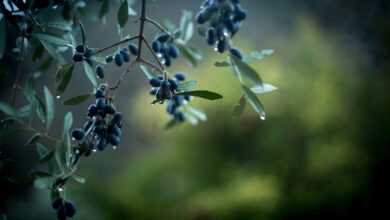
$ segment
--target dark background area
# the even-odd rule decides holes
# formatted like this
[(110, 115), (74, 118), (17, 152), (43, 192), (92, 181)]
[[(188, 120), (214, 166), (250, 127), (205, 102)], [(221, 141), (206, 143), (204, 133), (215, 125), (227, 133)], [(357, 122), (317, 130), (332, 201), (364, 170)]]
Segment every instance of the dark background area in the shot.
[[(268, 114), (267, 121), (260, 121), (255, 113), (248, 109), (240, 120), (231, 117), (231, 108), (240, 97), (239, 88), (228, 70), (214, 68), (213, 61), (225, 58), (214, 53), (198, 35), (192, 43), (205, 54), (199, 68), (192, 69), (182, 60), (172, 67), (172, 71), (185, 71), (200, 82), (201, 88), (211, 88), (225, 95), (225, 100), (215, 103), (196, 101), (208, 113), (209, 121), (193, 128), (187, 124), (168, 132), (160, 128), (167, 121), (162, 108), (151, 106), (147, 82), (142, 73), (136, 71), (119, 92), (118, 106), (125, 113), (124, 142), (121, 148), (92, 156), (82, 163), (78, 174), (87, 178), (85, 185), (73, 184), (69, 186), (69, 196), (79, 207), (77, 219), (247, 219), (386, 219), (390, 184), (388, 173), (390, 154), (389, 146), (390, 140), (390, 103), (389, 98), (390, 2), (383, 0), (357, 0), (353, 1), (321, 0), (268, 1), (258, 0), (243, 0), (243, 6), (249, 10), (249, 17), (234, 43), (246, 52), (270, 48), (276, 50), (274, 55), (253, 66), (260, 71), (264, 80), (277, 86), (279, 90), (262, 98)], [(10, 219), (54, 219), (54, 214), (49, 205), (49, 195), (26, 184), (1, 181), (0, 208)], [(3, 176), (24, 176), (37, 165), (35, 149), (22, 146), (28, 135), (12, 138), (1, 137), (1, 156), (12, 161), (0, 171)], [(201, 1), (183, 0), (159, 0), (147, 9), (153, 18), (167, 19), (178, 23), (182, 8), (197, 12)], [(105, 46), (118, 39), (114, 25), (115, 10), (103, 26), (91, 21), (86, 21), (89, 43), (95, 47)], [(60, 134), (63, 113), (71, 110), (76, 117), (76, 125), (80, 126), (88, 104), (77, 107), (63, 107), (59, 101), (53, 134)], [(88, 83), (79, 68), (79, 72), (72, 81), (72, 88), (66, 96), (80, 94)], [(0, 80), (2, 100), (9, 98), (11, 75)], [(54, 68), (37, 84), (53, 86)], [(121, 72), (113, 69), (107, 80), (115, 80)], [(22, 68), (27, 74), (32, 67), (26, 63)], [(127, 28), (130, 33), (137, 31), (136, 25)], [(3, 60), (2, 65), (12, 65)]]

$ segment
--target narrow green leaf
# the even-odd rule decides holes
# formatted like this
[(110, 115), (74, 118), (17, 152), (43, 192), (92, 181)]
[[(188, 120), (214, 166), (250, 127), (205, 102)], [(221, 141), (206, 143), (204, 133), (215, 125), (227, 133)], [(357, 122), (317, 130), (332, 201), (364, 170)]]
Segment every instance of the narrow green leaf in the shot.
[(238, 78), (241, 82), (242, 84), (243, 82), (242, 77), (246, 78), (247, 79), (252, 83), (257, 86), (262, 86), (263, 82), (258, 73), (250, 66), (246, 63), (239, 59), (238, 57), (234, 56), (230, 56), (231, 63), (233, 64), (232, 67)]
[(6, 48), (6, 41), (7, 33), (6, 22), (5, 18), (4, 18), (1, 13), (0, 22), (0, 59), (2, 58), (5, 52)]
[(242, 86), (244, 93), (244, 95), (246, 99), (248, 102), (252, 107), (259, 115), (261, 120), (265, 120), (266, 116), (266, 114), (264, 110), (264, 108), (262, 104), (258, 98), (255, 93), (254, 93), (247, 87), (243, 85)]
[(217, 93), (209, 91), (203, 90), (195, 90), (193, 91), (189, 91), (178, 93), (177, 92), (176, 96), (181, 95), (188, 95), (190, 96), (202, 98), (210, 100), (215, 100), (222, 99), (223, 97), (223, 96)]
[(56, 92), (57, 96), (58, 96), (62, 95), (65, 91), (72, 77), (72, 75), (74, 68), (74, 64), (68, 64), (66, 65), (61, 65), (58, 69), (56, 75)]
[(49, 21), (48, 23), (42, 24), (44, 27), (56, 29), (61, 31), (70, 32), (72, 29), (72, 23), (67, 21), (55, 21), (51, 22)]
[(96, 76), (94, 71), (90, 65), (85, 61), (83, 61), (83, 65), (84, 71), (89, 80), (92, 84), (94, 88), (96, 88), (98, 83), (97, 82)]
[(151, 72), (148, 67), (144, 66), (145, 65), (140, 65), (140, 69), (142, 70), (145, 75), (149, 80), (154, 78), (155, 77), (154, 73)]
[(188, 113), (190, 113), (195, 117), (201, 121), (207, 121), (207, 116), (204, 112), (199, 109), (192, 107), (188, 107)]
[(263, 86), (256, 86), (251, 88), (252, 92), (256, 93), (257, 94), (263, 94), (272, 92), (278, 89), (274, 86), (270, 84), (264, 83)]
[(243, 60), (248, 63), (249, 62), (256, 60), (260, 61), (264, 59), (267, 56), (269, 56), (273, 54), (274, 52), (274, 50), (270, 49), (263, 49), (265, 50), (257, 51), (253, 51), (249, 54), (245, 56), (244, 56)]
[(32, 104), (28, 104), (22, 107), (17, 110), (17, 116), (21, 118), (27, 117), (31, 115), (32, 111)]
[(89, 99), (92, 95), (93, 94), (84, 94), (86, 95), (82, 95), (76, 96), (67, 100), (62, 104), (66, 105), (77, 105), (82, 103)]
[(56, 144), (54, 156), (55, 156), (55, 159), (57, 166), (61, 172), (65, 172), (66, 168), (65, 163), (66, 163), (65, 154), (65, 149), (66, 149), (64, 141), (62, 140), (63, 141), (58, 141)]
[(8, 104), (0, 101), (0, 111), (4, 113), (9, 116), (13, 116), (16, 117), (17, 115), (17, 110)]
[(77, 175), (72, 175), (72, 179), (78, 183), (83, 184), (86, 182), (85, 178)]
[(181, 18), (180, 25), (180, 32), (181, 34), (180, 39), (185, 43), (187, 43), (192, 37), (194, 33), (194, 25), (192, 21), (192, 18), (193, 16), (191, 11), (184, 10)]
[(108, 13), (109, 9), (109, 0), (103, 0), (99, 11), (99, 18), (102, 18)]
[(198, 118), (187, 112), (185, 112), (183, 113), (186, 120), (188, 122), (192, 125), (197, 125), (199, 122)]
[(123, 28), (126, 24), (128, 22), (129, 14), (129, 9), (128, 2), (127, 0), (123, 0), (118, 11), (117, 16), (117, 21), (120, 27)]
[(47, 42), (55, 45), (62, 46), (67, 46), (72, 47), (71, 43), (68, 41), (64, 39), (54, 35), (52, 35), (45, 33), (35, 33), (32, 35), (41, 41)]
[(189, 61), (192, 66), (197, 66), (198, 62), (202, 59), (202, 56), (200, 52), (194, 48), (189, 47), (182, 44), (177, 44), (178, 47), (181, 52), (182, 55)]
[(32, 173), (32, 177), (34, 178), (34, 187), (38, 188), (39, 189), (46, 189), (50, 188), (53, 182), (53, 177), (50, 173), (39, 171), (35, 171), (37, 172)]
[(52, 94), (49, 89), (45, 86), (44, 89), (45, 98), (46, 106), (46, 128), (49, 129), (51, 125), (54, 118), (54, 99)]
[(35, 133), (32, 137), (31, 136), (25, 144), (25, 146), (27, 146), (36, 142), (41, 136), (41, 135), (40, 133), (36, 133), (36, 135)]
[(194, 90), (196, 88), (197, 82), (194, 80), (188, 80), (190, 81), (186, 81), (178, 84), (178, 91), (180, 92), (184, 92)]
[(82, 45), (85, 45), (86, 43), (86, 32), (84, 27), (82, 23), (81, 22), (80, 20), (79, 23), (82, 39)]
[(34, 104), (36, 107), (36, 112), (39, 119), (40, 119), (42, 123), (45, 123), (46, 121), (46, 107), (44, 103), (41, 99), (42, 98), (38, 97), (35, 93), (34, 98)]
[(70, 112), (66, 113), (66, 114), (64, 118), (63, 133), (63, 138), (65, 138), (66, 134), (67, 136), (69, 132), (72, 127), (73, 123), (73, 114)]

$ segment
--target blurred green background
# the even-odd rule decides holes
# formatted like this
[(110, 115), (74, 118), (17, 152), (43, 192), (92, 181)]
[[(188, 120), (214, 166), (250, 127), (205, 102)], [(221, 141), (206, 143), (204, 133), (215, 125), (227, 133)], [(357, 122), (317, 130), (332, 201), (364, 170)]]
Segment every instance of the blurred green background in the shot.
[[(135, 71), (120, 91), (117, 106), (125, 113), (124, 142), (120, 148), (95, 155), (82, 163), (79, 175), (87, 177), (85, 185), (70, 184), (67, 195), (78, 205), (78, 214), (74, 219), (92, 219), (97, 220), (120, 219), (154, 220), (161, 219), (205, 220), (212, 219), (241, 220), (264, 219), (374, 219), (387, 214), (389, 191), (388, 167), (390, 156), (390, 118), (389, 81), (390, 17), (389, 2), (384, 0), (339, 1), (335, 0), (297, 1), (242, 0), (243, 6), (249, 9), (250, 16), (234, 43), (246, 52), (270, 48), (276, 50), (274, 55), (253, 65), (262, 75), (263, 79), (280, 89), (261, 98), (268, 114), (267, 120), (262, 122), (250, 108), (240, 119), (231, 117), (232, 107), (240, 97), (239, 86), (229, 69), (215, 68), (212, 61), (225, 59), (208, 48), (200, 37), (194, 38), (194, 45), (203, 51), (205, 58), (197, 68), (190, 68), (183, 59), (172, 67), (172, 71), (185, 71), (204, 88), (224, 94), (224, 99), (215, 103), (199, 100), (193, 102), (207, 111), (209, 121), (194, 127), (185, 125), (166, 132), (161, 128), (168, 119), (162, 107), (150, 105), (147, 81), (141, 72)], [(55, 219), (55, 213), (49, 207), (49, 195), (44, 191), (14, 186), (15, 193), (6, 200), (5, 209), (9, 219)], [(157, 18), (166, 18), (177, 23), (183, 9), (197, 10), (201, 1), (185, 0), (162, 0), (149, 7), (149, 13)], [(86, 25), (92, 46), (106, 45), (117, 40), (113, 15), (105, 25), (97, 26), (92, 22)], [(18, 159), (24, 159), (24, 166), (34, 159), (34, 149), (15, 150), (7, 149)], [(79, 108), (65, 108), (58, 103), (58, 115), (72, 110), (80, 127), (87, 104)], [(79, 93), (87, 83), (81, 71), (72, 82), (75, 89), (68, 92), (69, 97)], [(108, 79), (113, 81), (121, 72), (113, 69)], [(54, 74), (41, 82), (52, 82)], [(20, 157), (19, 151), (27, 152), (28, 156)], [(128, 31), (137, 31), (135, 25), (129, 27)], [(9, 146), (21, 147), (10, 142)], [(62, 125), (59, 117), (57, 125)]]

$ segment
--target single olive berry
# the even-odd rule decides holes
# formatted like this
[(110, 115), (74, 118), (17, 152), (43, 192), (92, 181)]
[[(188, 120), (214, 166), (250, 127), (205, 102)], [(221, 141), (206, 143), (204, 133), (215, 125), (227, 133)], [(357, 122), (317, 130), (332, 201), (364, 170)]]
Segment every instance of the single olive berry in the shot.
[(170, 36), (170, 35), (166, 33), (161, 33), (163, 34), (160, 34), (157, 38), (158, 41), (162, 43), (167, 42), (169, 40)]
[(156, 40), (154, 42), (153, 40), (152, 47), (153, 51), (156, 53), (160, 53), (161, 52), (161, 48), (162, 46), (160, 42)]
[(128, 51), (124, 49), (123, 48), (120, 52), (122, 55), (124, 62), (129, 62), (130, 61), (130, 57)]
[(112, 124), (117, 124), (119, 126), (121, 123), (123, 119), (123, 116), (121, 112), (116, 112), (118, 113), (115, 113), (111, 121)]
[(173, 44), (172, 43), (169, 47), (168, 51), (168, 55), (173, 58), (175, 59), (179, 57), (180, 53), (179, 49)]
[(63, 203), (63, 199), (62, 198), (58, 198), (54, 200), (52, 204), (53, 209), (57, 209), (57, 210), (62, 207)]
[(138, 51), (138, 47), (133, 44), (129, 44), (128, 48), (131, 54), (135, 56), (138, 55), (139, 49)]
[(76, 211), (76, 209), (73, 203), (71, 202), (65, 202), (64, 209), (65, 209), (65, 213), (67, 217), (73, 217), (75, 215)]
[(79, 62), (83, 61), (84, 57), (82, 54), (78, 53), (77, 53), (73, 55), (73, 59), (75, 62)]
[(85, 47), (83, 45), (79, 45), (74, 49), (79, 53), (84, 53), (85, 51)]
[(104, 110), (106, 106), (106, 99), (104, 98), (100, 98), (96, 99), (96, 106), (97, 110)]
[(74, 129), (72, 132), (72, 136), (74, 139), (79, 141), (83, 139), (85, 135), (85, 132), (83, 130), (79, 129)]
[(184, 73), (177, 73), (173, 76), (179, 81), (185, 81), (186, 77)]
[(161, 83), (161, 80), (157, 78), (153, 78), (149, 80), (150, 85), (153, 87), (160, 87)]
[(217, 51), (220, 53), (224, 53), (226, 49), (227, 45), (225, 44), (227, 44), (225, 40), (221, 40), (219, 41), (218, 42), (217, 47)]
[(106, 56), (106, 63), (111, 63), (113, 60), (114, 59), (113, 56)]
[(117, 53), (117, 55), (116, 53), (114, 57), (115, 63), (117, 66), (122, 66), (124, 61), (123, 57), (121, 53)]
[(102, 66), (101, 65), (97, 65), (96, 68), (96, 73), (98, 77), (98, 78), (103, 79), (104, 77), (104, 70)]

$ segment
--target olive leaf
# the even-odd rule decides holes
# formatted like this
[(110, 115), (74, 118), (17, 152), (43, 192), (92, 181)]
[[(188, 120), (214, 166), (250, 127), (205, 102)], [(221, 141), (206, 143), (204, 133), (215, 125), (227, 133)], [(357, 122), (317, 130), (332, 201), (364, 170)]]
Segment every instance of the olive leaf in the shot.
[(217, 93), (209, 91), (203, 90), (192, 90), (194, 91), (189, 91), (177, 93), (176, 96), (183, 95), (188, 95), (190, 96), (202, 98), (210, 100), (215, 100), (222, 99), (223, 97), (223, 96)]
[(47, 189), (51, 187), (53, 180), (53, 176), (49, 173), (41, 171), (36, 171), (31, 174), (34, 180), (33, 183), (34, 187), (38, 188), (39, 189)]
[(187, 43), (192, 37), (194, 33), (194, 23), (192, 22), (192, 18), (193, 16), (191, 11), (183, 10), (183, 14), (181, 18), (180, 25), (180, 39), (185, 43)]
[(255, 93), (253, 93), (251, 89), (250, 89), (244, 85), (242, 85), (243, 90), (244, 92), (244, 96), (247, 101), (252, 107), (259, 115), (261, 119), (261, 120), (265, 120), (266, 116), (263, 105), (258, 98)]
[(180, 82), (178, 85), (178, 89), (176, 89), (180, 92), (190, 91), (195, 89), (197, 84), (198, 83), (194, 80), (188, 80), (190, 81)]
[(99, 18), (102, 18), (108, 13), (109, 9), (109, 0), (103, 0), (99, 11)]
[(263, 85), (263, 81), (259, 75), (256, 70), (255, 70), (250, 66), (246, 63), (237, 57), (235, 56), (230, 56), (230, 62), (232, 63), (232, 67), (234, 72), (242, 84), (243, 82), (243, 78), (245, 78), (247, 79), (256, 86), (261, 86)]
[(181, 53), (189, 62), (192, 66), (197, 66), (198, 62), (202, 59), (202, 56), (200, 52), (194, 48), (187, 46), (183, 44), (177, 44), (178, 47)]
[(89, 99), (92, 95), (93, 94), (83, 94), (85, 95), (81, 95), (73, 97), (63, 102), (64, 105), (71, 105), (71, 106), (80, 104), (84, 102)]
[(0, 112), (2, 112), (9, 116), (17, 116), (17, 110), (15, 108), (8, 104), (0, 101)]
[(83, 61), (83, 65), (84, 71), (87, 77), (92, 84), (94, 88), (96, 88), (98, 83), (97, 82), (96, 76), (95, 73), (90, 64), (85, 61)]
[(251, 88), (252, 92), (253, 92), (257, 94), (263, 94), (272, 92), (278, 89), (278, 88), (272, 85), (267, 83), (263, 83), (263, 85), (261, 86), (255, 86)]
[(58, 96), (62, 95), (65, 91), (72, 77), (73, 72), (74, 68), (74, 64), (67, 64), (65, 65), (61, 65), (58, 69), (56, 73), (56, 92), (57, 96)]
[(46, 108), (46, 128), (49, 129), (51, 125), (54, 118), (54, 99), (52, 94), (49, 89), (45, 86), (44, 89), (45, 98)]
[(129, 9), (128, 2), (127, 0), (123, 0), (119, 8), (117, 15), (117, 20), (120, 27), (123, 28), (126, 24), (128, 22), (129, 14)]

